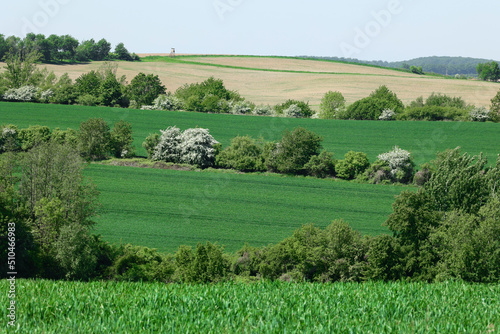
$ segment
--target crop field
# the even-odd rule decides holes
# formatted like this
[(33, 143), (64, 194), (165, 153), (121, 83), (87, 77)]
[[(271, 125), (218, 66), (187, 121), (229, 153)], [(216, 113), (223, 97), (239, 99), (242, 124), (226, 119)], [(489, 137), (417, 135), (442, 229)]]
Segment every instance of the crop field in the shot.
[[(156, 333), (225, 333), (229, 332), (256, 333), (320, 332), (381, 333), (497, 333), (500, 327), (500, 285), (471, 285), (455, 282), (434, 284), (416, 283), (370, 283), (300, 284), (280, 283), (193, 285), (176, 285), (137, 283), (103, 282), (82, 283), (78, 282), (18, 280), (16, 300), (16, 333), (137, 333), (141, 332)], [(8, 291), (9, 281), (1, 280), (0, 287), (1, 291)], [(0, 296), (0, 304), (8, 305), (7, 293)], [(7, 307), (1, 307), (0, 314), (3, 320), (7, 318)]]
[(225, 246), (229, 253), (239, 249), (247, 242), (252, 246), (262, 246), (280, 241), (292, 235), (294, 230), (309, 222), (322, 227), (329, 225), (332, 220), (342, 218), (362, 233), (372, 235), (390, 232), (382, 224), (391, 212), (394, 197), (406, 188), (392, 185), (384, 186), (300, 177), (284, 177), (268, 175), (234, 174), (206, 171), (202, 172), (165, 170), (145, 168), (112, 166), (92, 164), (84, 173), (92, 179), (101, 193), (99, 198), (102, 205), (97, 221), (96, 232), (102, 234), (105, 240), (115, 243), (129, 243), (156, 248), (162, 251), (174, 252), (181, 244), (194, 246), (199, 242), (212, 241)]
[(350, 150), (365, 152), (373, 163), (377, 155), (389, 151), (396, 145), (411, 151), (417, 165), (434, 159), (437, 152), (460, 146), (463, 152), (474, 154), (485, 153), (493, 163), (500, 151), (500, 124), (492, 123), (452, 122), (426, 122), (396, 121), (391, 122), (371, 121), (353, 121), (281, 118), (198, 113), (188, 112), (151, 111), (100, 107), (92, 107), (0, 102), (0, 124), (12, 123), (22, 128), (32, 125), (46, 125), (52, 129), (58, 127), (63, 129), (70, 128), (77, 129), (80, 123), (92, 117), (102, 117), (112, 126), (118, 120), (123, 119), (131, 123), (134, 131), (134, 142), (138, 155), (147, 155), (141, 144), (149, 134), (174, 125), (182, 129), (194, 127), (208, 128), (213, 136), (226, 147), (232, 138), (238, 135), (249, 135), (255, 138), (261, 137), (268, 141), (279, 139), (284, 130), (302, 126), (322, 136), (324, 148), (334, 153), (335, 158), (340, 159)]
[[(438, 92), (453, 96), (462, 96), (467, 103), (489, 107), (490, 101), (500, 89), (500, 85), (495, 83), (471, 80), (458, 80), (432, 76), (420, 76), (391, 69), (324, 61), (277, 57), (213, 56), (196, 57), (190, 56), (178, 56), (174, 58), (166, 57), (145, 58), (143, 62), (118, 62), (118, 76), (125, 75), (129, 81), (140, 72), (157, 74), (168, 90), (173, 92), (179, 87), (187, 83), (201, 82), (211, 76), (222, 79), (228, 89), (236, 90), (244, 97), (257, 104), (278, 104), (290, 98), (309, 102), (317, 110), (321, 99), (328, 90), (340, 91), (350, 103), (367, 96), (381, 85), (386, 85), (395, 92), (404, 103), (408, 103), (420, 96), (426, 97), (433, 92)], [(61, 65), (39, 65), (47, 68), (58, 76), (68, 73), (73, 80), (91, 70), (96, 70), (102, 65), (101, 61), (85, 64)]]

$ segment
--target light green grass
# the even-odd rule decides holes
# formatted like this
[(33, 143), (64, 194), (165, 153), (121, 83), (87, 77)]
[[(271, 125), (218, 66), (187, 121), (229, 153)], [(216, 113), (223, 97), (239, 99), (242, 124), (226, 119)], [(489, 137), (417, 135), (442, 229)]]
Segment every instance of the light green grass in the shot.
[[(500, 326), (500, 285), (471, 285), (460, 283), (425, 284), (421, 283), (378, 283), (294, 284), (280, 283), (193, 285), (177, 285), (106, 282), (81, 283), (77, 282), (17, 280), (15, 333), (173, 333), (404, 333), (498, 333)], [(8, 298), (6, 292), (0, 295), (2, 326), (6, 330)], [(7, 280), (1, 280), (0, 287), (1, 291), (7, 291), (9, 287)]]
[(174, 252), (181, 244), (195, 246), (198, 242), (211, 241), (226, 246), (226, 251), (233, 252), (241, 248), (246, 242), (254, 246), (262, 246), (280, 241), (292, 235), (293, 231), (304, 224), (313, 223), (324, 228), (333, 220), (342, 218), (362, 233), (373, 235), (388, 232), (386, 227), (381, 226), (392, 209), (393, 198), (406, 188), (399, 186), (387, 186), (351, 183), (347, 182), (300, 177), (287, 177), (229, 173), (164, 170), (145, 168), (109, 166), (92, 164), (84, 173), (93, 180), (100, 192), (101, 207), (95, 232), (102, 234), (105, 240), (115, 243), (129, 243), (156, 248), (162, 251)]
[(439, 151), (460, 146), (465, 153), (476, 154), (483, 152), (493, 161), (500, 152), (500, 124), (490, 123), (455, 122), (423, 122), (402, 121), (398, 122), (366, 121), (351, 121), (262, 117), (195, 113), (189, 112), (147, 111), (115, 108), (13, 103), (0, 102), (0, 124), (12, 123), (22, 127), (39, 124), (51, 127), (70, 128), (78, 129), (79, 123), (93, 117), (103, 117), (112, 127), (115, 121), (123, 119), (131, 123), (133, 127), (136, 148), (139, 155), (147, 155), (141, 145), (145, 137), (169, 126), (175, 125), (183, 130), (192, 127), (201, 127), (210, 129), (210, 133), (225, 146), (230, 144), (230, 139), (238, 135), (249, 135), (255, 138), (262, 137), (266, 140), (278, 140), (284, 130), (302, 126), (324, 137), (323, 146), (335, 154), (335, 158), (340, 159), (350, 150), (365, 152), (373, 162), (379, 154), (389, 151), (396, 145), (411, 151), (417, 164), (421, 164), (435, 158), (435, 154)]

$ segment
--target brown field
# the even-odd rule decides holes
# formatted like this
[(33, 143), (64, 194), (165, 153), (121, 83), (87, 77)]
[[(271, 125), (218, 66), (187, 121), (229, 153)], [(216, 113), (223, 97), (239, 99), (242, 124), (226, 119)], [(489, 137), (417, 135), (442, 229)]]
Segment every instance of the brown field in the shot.
[[(151, 62), (118, 62), (118, 75), (125, 75), (128, 82), (139, 72), (157, 74), (169, 91), (174, 91), (179, 87), (187, 83), (200, 82), (211, 76), (222, 79), (228, 89), (236, 90), (248, 100), (258, 104), (277, 104), (289, 99), (293, 99), (309, 101), (312, 106), (317, 108), (323, 95), (329, 90), (342, 92), (348, 104), (367, 96), (380, 85), (387, 85), (406, 104), (420, 96), (428, 97), (433, 91), (453, 96), (461, 96), (468, 103), (489, 107), (492, 99), (500, 89), (500, 84), (471, 80), (458, 80), (427, 76), (421, 76), (390, 70), (361, 66), (309, 60), (255, 57), (190, 57), (183, 59), (190, 62), (199, 62), (264, 69), (321, 72), (332, 72), (340, 74), (271, 72), (255, 70), (224, 68), (185, 63)], [(67, 65), (41, 65), (59, 76), (66, 72), (75, 80), (81, 74), (100, 67), (102, 63), (95, 62), (87, 64)]]

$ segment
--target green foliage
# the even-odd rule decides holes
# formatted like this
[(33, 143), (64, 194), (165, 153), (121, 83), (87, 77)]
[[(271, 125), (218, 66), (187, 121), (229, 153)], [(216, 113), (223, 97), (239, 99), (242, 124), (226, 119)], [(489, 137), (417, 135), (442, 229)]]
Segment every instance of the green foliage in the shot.
[(89, 94), (85, 94), (77, 97), (76, 102), (77, 104), (85, 106), (95, 106), (100, 104), (100, 100), (98, 96), (96, 96)]
[(377, 90), (371, 93), (369, 97), (356, 101), (348, 107), (345, 113), (341, 113), (338, 117), (344, 119), (367, 120), (378, 120), (384, 110), (389, 109), (393, 111), (397, 114), (403, 111), (404, 106), (401, 100), (391, 91), (385, 86), (380, 86)]
[(115, 75), (108, 74), (102, 82), (99, 88), (99, 98), (102, 105), (107, 106), (114, 106), (118, 105), (124, 107), (128, 106), (128, 104), (123, 98), (123, 92), (122, 85), (118, 81)]
[(416, 74), (423, 75), (424, 73), (422, 67), (423, 66), (416, 67), (418, 66), (411, 66), (410, 69), (411, 72)]
[(438, 93), (438, 94), (433, 93), (426, 99), (425, 104), (425, 106), (429, 106), (448, 107), (460, 109), (466, 109), (467, 105), (465, 101), (460, 97), (451, 97), (444, 94), (442, 94)]
[(309, 175), (321, 178), (324, 178), (328, 176), (333, 176), (335, 172), (335, 161), (333, 158), (333, 153), (323, 150), (319, 155), (315, 155), (311, 157), (308, 163), (304, 165), (304, 167)]
[(86, 227), (79, 224), (74, 223), (72, 224), (66, 225), (61, 228), (56, 242), (55, 243), (55, 258), (65, 273), (65, 277), (68, 279), (87, 279), (94, 275), (97, 263), (96, 246), (94, 240)]
[(131, 55), (125, 47), (123, 43), (120, 43), (116, 45), (115, 50), (114, 52), (117, 59), (127, 61), (131, 61), (133, 60)]
[(80, 153), (85, 159), (94, 160), (100, 160), (105, 158), (110, 150), (111, 137), (109, 125), (101, 118), (93, 118), (81, 123), (78, 132), (78, 149)]
[(492, 121), (496, 122), (500, 122), (500, 90), (491, 101), (490, 113), (490, 117)]
[(78, 96), (89, 95), (96, 97), (100, 96), (100, 87), (103, 81), (101, 74), (96, 71), (92, 70), (91, 71), (83, 74), (75, 80), (74, 88), (78, 95)]
[(389, 152), (382, 154), (378, 156), (378, 160), (386, 162), (389, 169), (390, 174), (391, 178), (394, 182), (405, 183), (405, 184), (411, 182), (413, 179), (415, 163), (414, 163), (410, 152), (402, 149), (397, 146), (395, 146), (393, 150)]
[(221, 112), (221, 106), (224, 101), (241, 101), (243, 100), (237, 92), (228, 90), (225, 87), (221, 79), (215, 79), (213, 76), (201, 83), (187, 84), (177, 89), (175, 93), (175, 96), (181, 99), (184, 103), (186, 110), (189, 110), (203, 112)]
[(175, 270), (173, 259), (171, 256), (165, 255), (160, 253), (155, 249), (127, 244), (118, 250), (118, 255), (114, 261), (111, 270), (111, 274), (117, 281), (158, 281), (167, 282), (171, 281)]
[(7, 88), (19, 88), (23, 86), (36, 86), (40, 78), (40, 73), (36, 66), (37, 63), (41, 56), (38, 52), (34, 51), (24, 55), (20, 53), (9, 52), (5, 58), (5, 71), (0, 74), (0, 77)]
[(134, 156), (135, 152), (135, 147), (133, 146), (132, 125), (128, 122), (121, 120), (116, 123), (110, 133), (111, 142), (112, 150), (113, 155), (118, 158), (122, 158)]
[(264, 163), (262, 155), (263, 150), (262, 143), (257, 142), (252, 138), (248, 136), (237, 136), (231, 140), (231, 145), (216, 155), (216, 165), (225, 168), (240, 170), (244, 172), (255, 171), (260, 171), (265, 169)]
[(275, 162), (275, 167), (278, 172), (289, 174), (302, 174), (306, 172), (304, 166), (310, 161), (311, 157), (320, 154), (322, 138), (311, 131), (301, 127), (298, 127), (291, 131), (287, 130), (283, 133), (282, 138), (276, 145), (276, 148), (272, 154), (272, 157)]
[(368, 263), (365, 274), (367, 279), (375, 280), (392, 281), (398, 280), (401, 278), (402, 270), (401, 260), (403, 256), (398, 240), (391, 236), (384, 234), (373, 237), (369, 245), (369, 249), (367, 253), (367, 261)]
[(18, 139), (20, 143), (22, 150), (27, 151), (38, 145), (42, 143), (48, 142), (51, 138), (51, 131), (49, 127), (45, 126), (35, 125), (28, 128), (19, 130)]
[(159, 143), (160, 141), (160, 135), (157, 133), (153, 134), (151, 134), (147, 137), (146, 138), (142, 145), (144, 149), (145, 149), (147, 153), (148, 159), (152, 159), (156, 147)]
[(181, 246), (175, 254), (175, 261), (177, 269), (176, 275), (181, 282), (203, 283), (214, 282), (219, 282), (227, 278), (228, 278), (229, 266), (229, 261), (223, 257), (223, 248), (207, 241), (206, 244), (198, 243), (194, 251), (193, 251), (191, 247)]
[(491, 62), (483, 63), (479, 63), (476, 68), (479, 79), (486, 81), (493, 81), (497, 82), (500, 78), (500, 68), (497, 62), (493, 61)]
[(488, 186), (488, 176), (493, 174), (484, 173), (484, 169), (488, 160), (481, 155), (472, 157), (466, 154), (460, 154), (460, 148), (455, 149), (446, 151), (440, 154), (434, 163), (436, 167), (430, 179), (424, 186), (425, 191), (429, 196), (434, 210), (442, 212), (450, 211), (455, 209), (462, 210), (467, 213), (477, 213), (482, 205), (486, 202), (492, 191)]
[(346, 179), (348, 180), (353, 179), (362, 174), (370, 165), (366, 153), (350, 151), (346, 153), (343, 160), (339, 160), (336, 165), (335, 168), (336, 175), (340, 178)]
[(288, 109), (293, 105), (296, 105), (301, 111), (302, 118), (303, 117), (308, 118), (312, 116), (314, 112), (310, 107), (308, 102), (301, 101), (289, 99), (283, 103), (278, 105), (274, 106), (275, 113), (278, 115), (284, 115), (284, 111)]
[(335, 119), (338, 112), (345, 108), (345, 98), (341, 93), (337, 91), (333, 92), (334, 91), (328, 91), (323, 97), (320, 104), (320, 110), (319, 117), (323, 119)]
[(423, 107), (413, 108), (408, 108), (402, 113), (397, 115), (397, 120), (415, 120), (432, 121), (455, 120), (453, 121), (468, 120), (468, 112), (467, 110), (450, 107), (434, 106), (429, 106), (427, 105)]
[(141, 72), (135, 76), (127, 87), (127, 93), (130, 100), (136, 101), (139, 106), (146, 105), (151, 105), (156, 98), (166, 92), (166, 89), (157, 75), (149, 74), (147, 75)]
[(500, 281), (500, 201), (496, 198), (492, 198), (486, 205), (482, 207), (477, 216), (465, 213), (459, 210), (455, 210), (448, 214), (441, 224), (430, 237), (430, 242), (438, 249), (439, 259), (436, 270), (436, 279), (441, 280), (453, 278), (474, 282), (493, 283)]
[(60, 77), (58, 81), (53, 88), (55, 93), (50, 97), (49, 101), (52, 103), (61, 104), (71, 104), (75, 102), (78, 96), (78, 92), (72, 82), (67, 73), (65, 73)]
[(9, 152), (14, 152), (20, 149), (21, 144), (18, 137), (19, 135), (19, 131), (16, 125), (8, 124), (6, 125), (0, 125), (0, 153)]

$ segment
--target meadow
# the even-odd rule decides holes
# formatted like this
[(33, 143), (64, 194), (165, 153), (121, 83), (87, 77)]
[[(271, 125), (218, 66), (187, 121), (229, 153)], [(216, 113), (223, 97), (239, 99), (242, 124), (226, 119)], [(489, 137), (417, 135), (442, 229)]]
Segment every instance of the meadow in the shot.
[(128, 243), (156, 248), (161, 251), (174, 252), (181, 244), (194, 246), (199, 242), (212, 241), (225, 246), (226, 251), (234, 252), (247, 243), (252, 246), (263, 246), (280, 241), (292, 235), (294, 230), (309, 222), (322, 227), (329, 225), (333, 219), (343, 219), (361, 233), (372, 235), (390, 232), (382, 224), (391, 212), (394, 197), (407, 187), (374, 185), (300, 177), (286, 177), (274, 175), (237, 174), (209, 171), (182, 171), (92, 164), (85, 171), (85, 175), (92, 179), (100, 193), (99, 199), (102, 206), (96, 219), (96, 232), (103, 235), (104, 240), (119, 244)]
[[(154, 283), (94, 282), (89, 283), (41, 280), (17, 280), (16, 313), (17, 319), (15, 333), (158, 333), (163, 332), (202, 333), (282, 333), (295, 332), (316, 333), (320, 332), (355, 333), (497, 333), (500, 325), (500, 285), (472, 285), (456, 282), (432, 284), (420, 283), (376, 283), (294, 284), (278, 282), (263, 282), (256, 284), (239, 284), (229, 283), (209, 285), (190, 285)], [(0, 305), (8, 305), (9, 301), (5, 292), (0, 297)], [(0, 313), (1, 319), (7, 319), (7, 307), (2, 307)], [(2, 280), (0, 286), (1, 291), (7, 291), (9, 282)]]
[(463, 152), (478, 154), (482, 152), (489, 157), (492, 163), (500, 152), (500, 124), (492, 123), (459, 122), (375, 121), (355, 121), (283, 118), (196, 113), (192, 112), (152, 111), (114, 108), (55, 105), (44, 104), (0, 102), (0, 124), (14, 124), (21, 128), (33, 125), (46, 125), (52, 129), (58, 127), (62, 129), (70, 128), (78, 129), (80, 123), (92, 117), (101, 117), (112, 127), (115, 122), (122, 119), (131, 123), (133, 128), (134, 142), (138, 155), (146, 156), (146, 152), (142, 147), (142, 142), (150, 134), (174, 125), (183, 130), (187, 128), (198, 127), (208, 128), (216, 140), (227, 146), (232, 138), (239, 135), (248, 135), (270, 141), (279, 139), (285, 129), (292, 129), (298, 126), (304, 127), (323, 137), (323, 147), (333, 153), (335, 159), (342, 159), (345, 153), (351, 150), (367, 153), (372, 163), (379, 154), (389, 151), (396, 145), (411, 152), (417, 165), (433, 160), (437, 152), (460, 146)]

